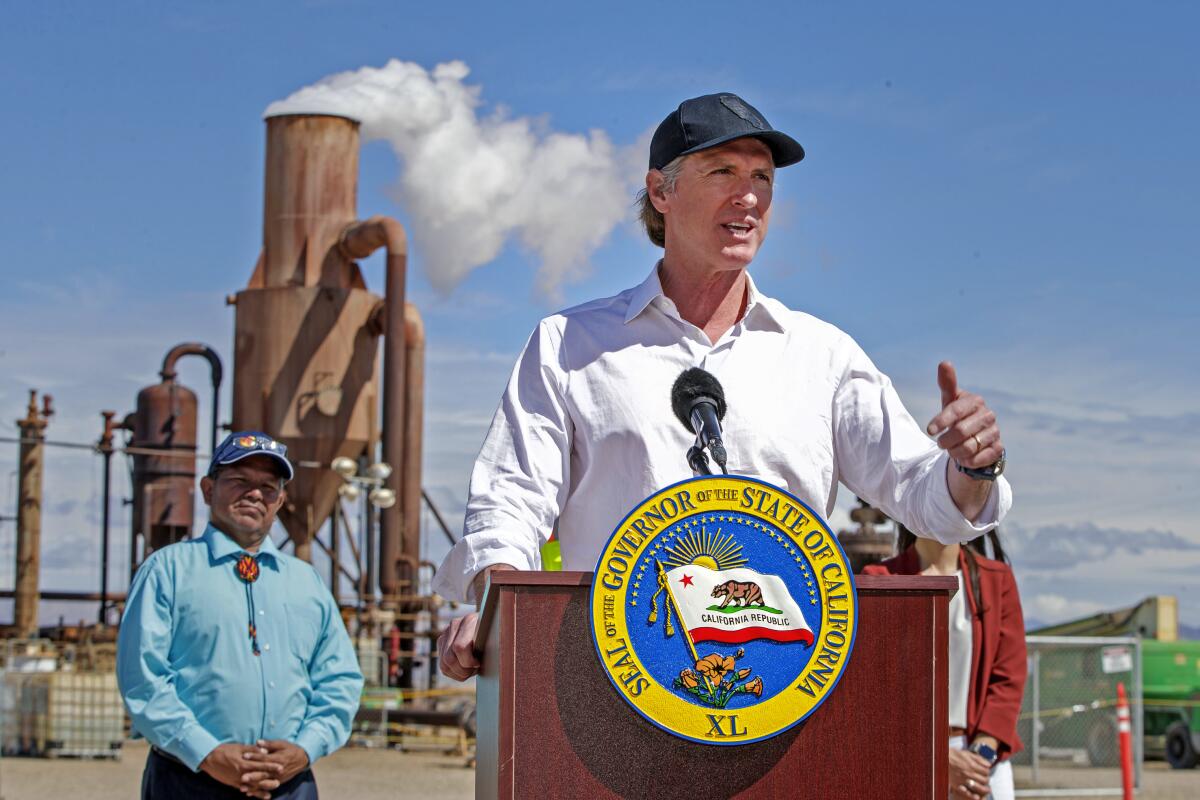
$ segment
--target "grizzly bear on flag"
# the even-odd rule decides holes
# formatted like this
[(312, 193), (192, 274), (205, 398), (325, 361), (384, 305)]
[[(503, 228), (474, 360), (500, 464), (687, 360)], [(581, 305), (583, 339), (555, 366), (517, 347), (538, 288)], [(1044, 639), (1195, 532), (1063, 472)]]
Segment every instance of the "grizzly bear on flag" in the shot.
[(765, 607), (766, 604), (759, 586), (753, 582), (738, 582), (731, 579), (717, 586), (712, 590), (711, 597), (716, 598), (723, 598), (721, 604), (721, 610), (727, 608), (731, 602), (742, 601), (741, 606), (745, 607), (754, 604)]

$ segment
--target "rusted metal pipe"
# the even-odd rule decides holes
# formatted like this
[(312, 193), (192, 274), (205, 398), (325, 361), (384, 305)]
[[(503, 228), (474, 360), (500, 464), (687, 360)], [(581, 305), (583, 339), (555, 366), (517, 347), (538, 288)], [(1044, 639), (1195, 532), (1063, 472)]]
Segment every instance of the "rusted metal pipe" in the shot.
[(342, 569), (340, 557), (340, 537), (339, 516), (336, 512), (330, 515), (330, 546), (328, 550), (330, 561), (330, 587), (332, 593), (336, 598), (339, 594), (340, 573)]
[(210, 367), (210, 375), (213, 392), (212, 399), (210, 445), (210, 454), (216, 451), (218, 432), (218, 421), (219, 391), (223, 374), (222, 363), (219, 356), (213, 348), (201, 343), (191, 342), (178, 344), (165, 355), (160, 375), (164, 381), (174, 381), (177, 375), (174, 364), (184, 355), (196, 355), (206, 358)]
[[(383, 382), (383, 460), (393, 468), (384, 485), (395, 493), (398, 500), (403, 500), (403, 474), (405, 470), (405, 342), (406, 319), (405, 308), (407, 241), (403, 226), (396, 220), (381, 215), (362, 221), (358, 221), (345, 228), (339, 240), (338, 249), (349, 259), (365, 258), (381, 247), (386, 247), (386, 278), (383, 326), (385, 336)], [(396, 558), (403, 549), (405, 516), (402, 501), (382, 511), (378, 555), (379, 588), (387, 605), (388, 598), (399, 593)], [(373, 594), (375, 587), (368, 585), (366, 594)]]
[[(350, 547), (354, 558), (356, 568), (361, 576), (364, 570), (364, 565), (362, 556), (350, 526), (349, 519), (339, 499), (336, 504), (334, 514), (341, 517), (342, 525), (346, 532), (346, 540)], [(361, 581), (355, 578), (355, 586), (358, 587)]]
[(103, 430), (97, 448), (103, 458), (102, 522), (101, 533), (101, 552), (100, 603), (97, 622), (102, 625), (106, 624), (108, 577), (108, 566), (110, 531), (111, 473), (111, 461), (114, 449), (113, 444), (115, 411), (101, 411), (104, 422)]
[(19, 488), (17, 512), (16, 573), (14, 599), (14, 626), (19, 636), (28, 637), (36, 633), (38, 625), (38, 586), (40, 566), (40, 546), (44, 445), (44, 430), (53, 411), (51, 395), (43, 395), (42, 410), (38, 409), (37, 392), (31, 389), (26, 418), (16, 421), (22, 441), (19, 453)]
[(400, 501), (403, 517), (403, 530), (400, 551), (397, 555), (398, 567), (398, 585), (410, 594), (419, 592), (417, 564), (421, 554), (420, 529), (423, 428), (425, 331), (419, 310), (411, 303), (405, 303), (405, 362), (404, 443)]
[[(369, 501), (361, 504), (361, 517), (362, 549), (364, 556), (363, 572), (361, 572), (360, 597), (366, 609), (370, 609), (375, 607), (377, 579), (377, 536), (375, 507)], [(360, 473), (362, 468), (360, 458)]]
[[(110, 606), (124, 602), (126, 598), (126, 593), (111, 593), (103, 594), (95, 592), (89, 592), (62, 590), (41, 590), (35, 595), (42, 600), (51, 601), (65, 601), (94, 602), (104, 598)], [(10, 590), (0, 590), (0, 599), (17, 598), (18, 592)]]
[[(353, 582), (357, 581), (357, 577), (349, 572), (345, 567), (341, 565), (339, 560), (335, 559), (331, 547), (326, 545), (319, 536), (315, 536), (313, 540), (330, 559), (331, 563), (331, 593), (337, 595), (332, 589), (337, 586), (340, 576), (344, 575), (348, 579)], [(336, 525), (337, 514), (331, 515), (331, 521)]]
[(452, 547), (458, 542), (458, 538), (453, 534), (446, 521), (426, 491), (422, 488), (421, 496), (434, 517), (439, 527)]

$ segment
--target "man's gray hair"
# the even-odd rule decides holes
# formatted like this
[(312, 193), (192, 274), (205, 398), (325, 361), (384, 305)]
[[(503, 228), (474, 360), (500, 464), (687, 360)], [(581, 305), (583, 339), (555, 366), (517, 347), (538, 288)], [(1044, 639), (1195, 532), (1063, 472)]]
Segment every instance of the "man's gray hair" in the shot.
[[(639, 215), (650, 241), (660, 247), (665, 247), (665, 219), (662, 213), (655, 208), (650, 199), (648, 190), (644, 188), (638, 193), (636, 201), (639, 207)], [(660, 171), (659, 187), (664, 194), (673, 192), (687, 155), (683, 155), (676, 158), (664, 166)]]

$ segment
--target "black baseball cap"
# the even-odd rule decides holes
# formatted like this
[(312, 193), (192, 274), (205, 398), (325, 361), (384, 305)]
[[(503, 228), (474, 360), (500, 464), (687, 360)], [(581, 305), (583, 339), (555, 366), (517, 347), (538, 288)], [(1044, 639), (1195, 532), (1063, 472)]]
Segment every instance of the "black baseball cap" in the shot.
[(282, 477), (288, 482), (294, 478), (294, 470), (286, 455), (287, 447), (266, 434), (258, 431), (243, 431), (230, 434), (217, 448), (213, 455), (209, 468), (208, 474), (211, 478), (218, 467), (231, 464), (252, 456), (261, 455), (270, 457), (277, 462)]
[(658, 126), (651, 141), (649, 163), (649, 169), (661, 169), (675, 158), (719, 145), (735, 139), (749, 136), (761, 139), (771, 150), (775, 166), (782, 167), (797, 163), (804, 158), (804, 151), (801, 145), (791, 137), (774, 129), (758, 111), (733, 93), (718, 93), (686, 100)]

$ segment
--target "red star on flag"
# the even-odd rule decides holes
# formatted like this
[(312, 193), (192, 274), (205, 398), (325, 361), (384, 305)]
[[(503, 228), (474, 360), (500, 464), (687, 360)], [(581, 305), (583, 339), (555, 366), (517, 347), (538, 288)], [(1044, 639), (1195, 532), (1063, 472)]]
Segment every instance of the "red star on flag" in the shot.
[(685, 574), (682, 577), (680, 582), (685, 586), (689, 586), (693, 585), (692, 577)]

